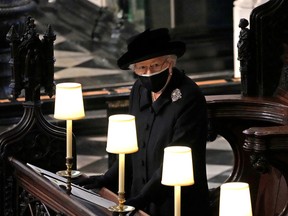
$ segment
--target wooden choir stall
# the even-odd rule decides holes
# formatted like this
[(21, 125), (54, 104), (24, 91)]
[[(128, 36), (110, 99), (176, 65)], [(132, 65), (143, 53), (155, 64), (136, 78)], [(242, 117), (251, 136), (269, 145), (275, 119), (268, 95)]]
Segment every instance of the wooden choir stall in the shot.
[[(234, 164), (232, 173), (226, 181), (229, 182), (247, 182), (250, 186), (251, 199), (253, 212), (253, 216), (288, 216), (288, 211), (287, 206), (288, 198), (287, 177), (288, 147), (287, 143), (288, 139), (288, 81), (287, 53), (288, 7), (288, 1), (278, 0), (271, 0), (266, 3), (254, 9), (251, 14), (249, 21), (243, 19), (239, 21), (240, 32), (238, 46), (238, 58), (240, 64), (242, 95), (234, 95), (208, 96), (207, 100), (209, 112), (209, 121), (210, 135), (209, 139), (219, 135), (223, 136), (230, 144), (234, 155)], [(219, 188), (211, 191), (211, 201), (217, 201), (213, 208), (212, 202), (213, 215), (218, 215)]]

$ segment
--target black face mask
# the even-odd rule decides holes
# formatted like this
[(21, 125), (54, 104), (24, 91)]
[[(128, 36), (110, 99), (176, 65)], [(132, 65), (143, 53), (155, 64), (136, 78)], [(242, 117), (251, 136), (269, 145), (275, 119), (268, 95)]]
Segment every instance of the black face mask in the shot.
[(145, 88), (150, 91), (155, 92), (155, 93), (160, 91), (165, 85), (169, 76), (169, 68), (168, 68), (161, 71), (148, 76), (142, 75), (140, 75), (138, 76), (140, 81)]

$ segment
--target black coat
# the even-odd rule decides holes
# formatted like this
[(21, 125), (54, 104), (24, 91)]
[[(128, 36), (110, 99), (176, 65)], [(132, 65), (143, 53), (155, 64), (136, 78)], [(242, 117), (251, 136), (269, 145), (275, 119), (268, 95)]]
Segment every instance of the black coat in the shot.
[[(196, 84), (182, 72), (174, 68), (172, 78), (164, 91), (158, 99), (152, 104), (151, 93), (144, 88), (138, 80), (134, 83), (130, 97), (130, 113), (135, 116), (138, 140), (139, 151), (126, 156), (126, 197), (129, 202), (129, 197), (139, 199), (138, 206), (148, 213), (153, 216), (170, 216), (174, 215), (174, 188), (170, 186), (165, 186), (161, 184), (163, 156), (165, 147), (173, 145), (182, 145), (191, 147), (192, 151), (194, 175), (195, 184), (191, 186), (187, 186), (181, 187), (181, 214), (185, 216), (192, 215), (200, 216), (205, 216), (208, 209), (208, 190), (206, 174), (206, 162), (205, 154), (206, 150), (207, 128), (207, 114), (205, 98)], [(118, 170), (116, 165), (106, 173), (106, 177), (112, 185), (112, 179), (117, 180)], [(172, 102), (171, 95), (177, 91), (181, 93), (181, 96), (176, 97), (176, 101)]]

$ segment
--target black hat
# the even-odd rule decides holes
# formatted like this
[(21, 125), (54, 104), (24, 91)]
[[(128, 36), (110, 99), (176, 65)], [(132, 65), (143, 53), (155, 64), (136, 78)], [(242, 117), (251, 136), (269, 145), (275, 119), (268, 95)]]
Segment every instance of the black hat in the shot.
[(131, 64), (141, 61), (160, 56), (172, 54), (176, 55), (178, 58), (182, 56), (186, 49), (185, 43), (180, 41), (172, 41), (169, 34), (169, 30), (166, 28), (158, 28), (160, 29), (151, 30), (149, 29), (131, 38), (127, 42), (127, 47), (128, 51), (119, 58), (117, 63), (120, 69), (127, 70)]

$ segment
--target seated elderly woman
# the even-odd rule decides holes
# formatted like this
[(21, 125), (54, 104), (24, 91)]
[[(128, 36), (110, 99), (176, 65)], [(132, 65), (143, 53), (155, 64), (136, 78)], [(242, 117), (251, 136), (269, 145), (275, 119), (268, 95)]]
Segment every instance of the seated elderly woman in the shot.
[[(205, 98), (197, 84), (181, 71), (175, 67), (177, 59), (185, 53), (186, 45), (180, 41), (172, 41), (168, 29), (161, 28), (153, 30), (147, 30), (131, 38), (128, 42), (127, 51), (118, 59), (118, 66), (124, 70), (133, 70), (137, 77), (132, 89), (130, 97), (130, 113), (136, 117), (136, 124), (138, 139), (139, 151), (127, 156), (125, 169), (126, 173), (126, 204), (142, 210), (153, 216), (174, 216), (174, 200), (173, 187), (166, 186), (161, 184), (163, 155), (165, 147), (177, 145), (186, 146), (192, 148), (195, 185), (183, 187), (181, 209), (182, 215), (196, 215), (207, 216), (209, 209), (208, 190), (206, 172), (205, 154), (207, 134), (207, 114)], [(118, 166), (116, 161), (109, 170), (102, 176), (93, 176), (79, 183), (86, 188), (99, 188), (104, 186), (117, 193), (118, 177)]]

